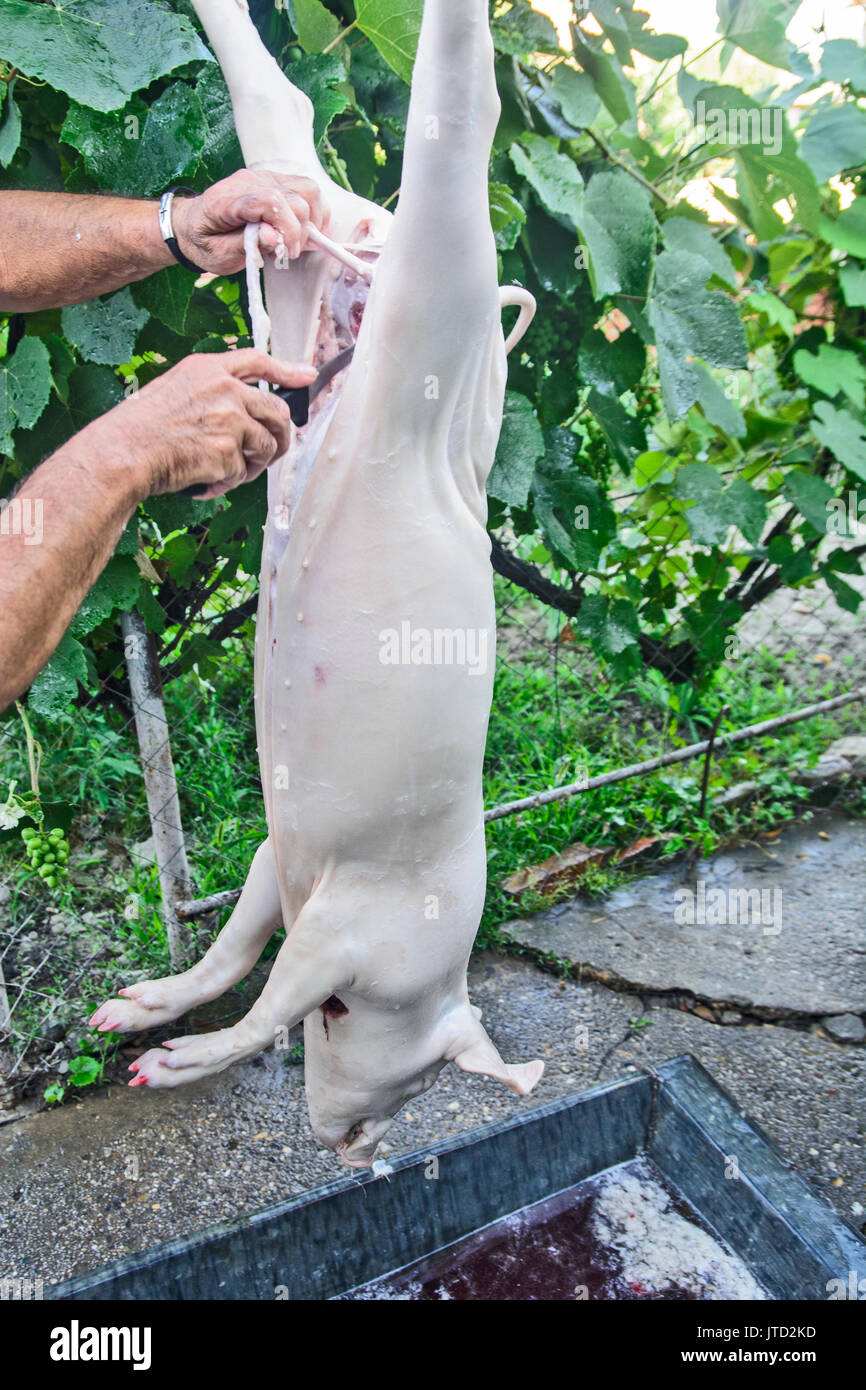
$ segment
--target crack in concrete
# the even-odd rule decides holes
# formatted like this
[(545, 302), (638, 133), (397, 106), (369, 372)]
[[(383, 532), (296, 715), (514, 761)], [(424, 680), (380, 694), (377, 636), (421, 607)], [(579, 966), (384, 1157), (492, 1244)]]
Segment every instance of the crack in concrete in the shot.
[[(749, 1023), (772, 1023), (789, 1028), (793, 1031), (807, 1031), (827, 1015), (826, 1010), (813, 1013), (742, 1004), (736, 1001), (719, 999), (674, 987), (669, 990), (659, 990), (628, 979), (609, 969), (598, 969), (587, 962), (565, 960), (521, 942), (518, 954), (526, 955), (547, 972), (582, 983), (589, 981), (618, 994), (632, 994), (640, 1000), (643, 1010), (655, 1006), (688, 1012), (719, 1027), (741, 1027)], [(627, 1038), (641, 1036), (629, 1028), (625, 1035), (609, 1048), (600, 1065), (599, 1072), (608, 1058)], [(828, 1041), (841, 1048), (862, 1049), (863, 1044), (834, 1038), (824, 1030)], [(735, 1010), (740, 1016), (740, 1021), (727, 1023), (714, 1015)], [(696, 1012), (699, 1005), (714, 1016), (708, 1019)], [(854, 1014), (865, 1022), (866, 1014)]]

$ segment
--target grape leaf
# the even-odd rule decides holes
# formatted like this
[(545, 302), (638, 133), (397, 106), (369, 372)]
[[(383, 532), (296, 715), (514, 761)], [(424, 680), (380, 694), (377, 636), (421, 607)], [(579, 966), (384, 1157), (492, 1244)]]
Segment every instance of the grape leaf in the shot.
[(637, 613), (634, 606), (624, 599), (612, 602), (602, 594), (590, 594), (583, 600), (576, 622), (578, 630), (590, 637), (596, 650), (608, 660), (618, 674), (627, 675), (639, 664), (638, 627)]
[(47, 664), (31, 684), (27, 703), (35, 712), (50, 719), (57, 719), (67, 714), (70, 705), (78, 693), (78, 683), (87, 680), (87, 661), (84, 648), (68, 631), (63, 637), (57, 649)]
[(821, 73), (824, 78), (842, 84), (849, 84), (854, 92), (861, 96), (866, 96), (866, 51), (855, 39), (836, 39), (827, 42), (824, 46), (821, 59)]
[(602, 49), (602, 40), (575, 27), (572, 31), (574, 35), (574, 53), (583, 72), (589, 76), (600, 99), (617, 124), (627, 127), (633, 123), (637, 108), (636, 93), (634, 87), (626, 78), (619, 63)]
[(725, 541), (732, 523), (724, 504), (724, 488), (722, 478), (716, 469), (705, 463), (692, 463), (679, 470), (673, 489), (673, 494), (682, 501), (694, 503), (684, 514), (693, 543), (697, 545), (718, 546)]
[(168, 267), (133, 286), (132, 291), (135, 302), (149, 313), (151, 317), (165, 324), (177, 334), (184, 334), (187, 314), (197, 278), (196, 273), (178, 265)]
[(16, 79), (12, 80), (7, 97), (5, 114), (0, 125), (0, 166), (7, 168), (11, 163), (20, 146), (22, 127), (20, 111), (12, 93)]
[(101, 113), (72, 102), (60, 137), (81, 152), (88, 172), (102, 188), (132, 196), (156, 195), (175, 182), (194, 177), (207, 137), (207, 122), (195, 90), (183, 82), (175, 82), (149, 107), (137, 97), (119, 112)]
[(795, 207), (799, 225), (811, 233), (817, 230), (821, 209), (821, 199), (814, 173), (800, 155), (798, 145), (783, 107), (763, 105), (739, 88), (727, 85), (702, 87), (696, 98), (693, 116), (709, 141), (734, 147), (738, 169), (737, 187), (742, 210), (736, 212), (763, 239), (770, 240), (784, 232), (785, 223), (773, 206), (778, 201), (785, 198)]
[(149, 318), (148, 310), (137, 307), (127, 287), (115, 294), (63, 309), (61, 318), (64, 334), (78, 349), (82, 356), (90, 361), (107, 365), (123, 364), (133, 356), (137, 334)]
[(116, 374), (104, 366), (88, 363), (75, 367), (69, 378), (69, 409), (75, 428), (80, 429), (115, 406), (123, 397), (123, 388)]
[(140, 586), (140, 575), (134, 559), (129, 555), (113, 557), (84, 599), (72, 620), (68, 631), (73, 637), (80, 638), (88, 634), (116, 610), (127, 611), (135, 605)]
[(856, 590), (842, 579), (827, 566), (822, 566), (821, 570), (826, 583), (833, 593), (837, 603), (843, 610), (857, 615), (863, 602), (863, 596)]
[(528, 181), (544, 206), (553, 214), (566, 217), (575, 222), (580, 208), (580, 199), (583, 189), (583, 179), (574, 161), (567, 155), (559, 152), (555, 142), (538, 135), (526, 134), (521, 143), (511, 146), (510, 157), (517, 172)]
[(656, 336), (660, 373), (666, 409), (671, 420), (679, 419), (693, 405), (707, 395), (707, 373), (702, 375), (693, 359), (699, 358), (715, 367), (744, 368), (748, 362), (745, 333), (736, 304), (724, 292), (704, 289), (706, 261), (682, 251), (662, 253), (656, 263), (654, 283), (649, 303), (649, 319)]
[(813, 420), (812, 425), (815, 436), (833, 455), (840, 463), (866, 483), (866, 422), (859, 420), (847, 410), (838, 410), (828, 402), (822, 401), (816, 404), (814, 413), (818, 420)]
[(16, 419), (12, 403), (12, 391), (8, 371), (4, 368), (0, 368), (0, 454), (12, 455), (14, 447), (12, 435), (15, 425)]
[(738, 290), (736, 274), (731, 260), (708, 226), (683, 216), (673, 216), (663, 224), (663, 234), (666, 247), (671, 251), (681, 251), (700, 256), (706, 261), (709, 269), (708, 277), (715, 276), (732, 290)]
[(860, 196), (850, 206), (835, 219), (823, 215), (820, 220), (820, 234), (829, 244), (861, 259), (866, 259), (866, 197)]
[(624, 3), (620, 0), (590, 0), (590, 7), (595, 17), (603, 27), (623, 67), (634, 67), (633, 48), (657, 61), (663, 61), (687, 52), (688, 44), (684, 37), (668, 34), (658, 34), (644, 28), (650, 16), (644, 11), (632, 9), (633, 0)]
[(634, 332), (623, 333), (614, 341), (610, 341), (600, 332), (596, 330), (586, 335), (581, 342), (579, 352), (579, 368), (582, 379), (603, 394), (618, 397), (638, 383), (643, 375), (646, 363), (646, 347)]
[(209, 183), (216, 182), (243, 167), (244, 161), (235, 127), (230, 95), (221, 70), (216, 64), (211, 64), (203, 70), (196, 83), (196, 92), (205, 120), (207, 134), (201, 154), (201, 173)]
[(345, 90), (346, 71), (340, 59), (334, 55), (308, 55), (292, 65), (291, 74), (292, 80), (313, 102), (315, 112), (314, 127), (314, 138), (318, 142), (325, 133), (333, 118), (349, 106), (349, 98)]
[(786, 476), (783, 488), (785, 494), (809, 524), (818, 532), (825, 533), (828, 519), (828, 505), (834, 497), (834, 491), (823, 479), (799, 469), (792, 469)]
[(509, 391), (506, 395), (502, 430), (495, 459), (487, 484), (488, 493), (496, 499), (513, 506), (523, 507), (527, 502), (537, 463), (545, 454), (544, 436), (532, 404), (524, 395)]
[(501, 250), (510, 250), (515, 246), (521, 231), (526, 222), (526, 213), (507, 185), (492, 182), (489, 187), (489, 199), (491, 222), (495, 236), (497, 248)]
[(845, 301), (849, 308), (866, 307), (866, 270), (849, 263), (842, 267), (840, 273), (840, 280)]
[(30, 430), (36, 424), (49, 400), (52, 382), (50, 357), (48, 349), (40, 339), (26, 335), (20, 342), (8, 364), (9, 385), (11, 393), (11, 404), (20, 428)]
[(59, 333), (48, 333), (44, 340), (49, 351), (51, 371), (55, 390), (59, 398), (64, 404), (68, 404), (68, 390), (69, 378), (76, 365), (76, 358), (71, 350)]
[(686, 39), (677, 35), (652, 33), (644, 30), (632, 36), (631, 40), (633, 47), (656, 62), (664, 62), (674, 57), (682, 55), (688, 50), (688, 43)]
[(502, 53), (513, 55), (530, 55), (534, 53), (558, 53), (560, 49), (556, 28), (547, 16), (539, 13), (525, 0), (516, 0), (509, 10), (494, 21), (491, 27), (495, 46)]
[(558, 104), (566, 121), (577, 129), (583, 129), (594, 122), (599, 113), (602, 103), (590, 78), (585, 73), (579, 72), (566, 64), (560, 64), (554, 70), (550, 84), (550, 92)]
[(580, 473), (575, 464), (575, 456), (578, 440), (570, 430), (558, 428), (545, 431), (545, 457), (538, 464), (532, 486), (532, 495), (534, 514), (549, 546), (567, 567), (583, 573), (596, 569), (602, 550), (616, 535), (616, 517), (597, 481)]
[(770, 65), (800, 73), (812, 72), (807, 59), (797, 53), (787, 38), (786, 31), (799, 6), (799, 0), (716, 0), (720, 31), (729, 42)]
[(134, 92), (181, 65), (211, 58), (187, 19), (149, 0), (69, 0), (61, 6), (28, 3), (24, 0), (4, 0), (0, 8), (0, 50), (5, 61), (28, 76), (40, 78), (84, 105), (105, 112), (124, 106)]
[(811, 168), (818, 182), (823, 183), (845, 170), (857, 168), (863, 164), (866, 150), (866, 112), (849, 102), (841, 106), (830, 106), (816, 112), (809, 122), (800, 144), (801, 156)]
[(856, 406), (863, 407), (866, 402), (866, 367), (855, 353), (822, 343), (816, 356), (804, 349), (795, 353), (793, 361), (794, 369), (806, 383), (832, 398), (843, 392)]
[(320, 53), (336, 39), (341, 31), (341, 25), (334, 15), (318, 0), (294, 0), (295, 27), (299, 43), (307, 54)]
[(703, 362), (695, 361), (692, 364), (692, 377), (697, 395), (696, 404), (700, 405), (707, 420), (723, 432), (733, 438), (742, 438), (748, 433), (744, 417), (734, 402), (722, 389)]
[(776, 295), (769, 291), (754, 291), (748, 297), (746, 301), (747, 306), (754, 309), (761, 315), (766, 318), (771, 325), (780, 327), (789, 338), (793, 338), (798, 322), (796, 313)]
[(576, 219), (580, 237), (588, 252), (590, 279), (595, 299), (600, 299), (609, 294), (621, 293), (640, 298), (646, 294), (650, 279), (657, 232), (650, 194), (624, 171), (619, 169), (595, 173), (583, 193)]
[(638, 419), (628, 413), (615, 396), (603, 393), (593, 387), (587, 398), (587, 407), (603, 429), (612, 456), (618, 460), (626, 472), (630, 471), (636, 456), (646, 450), (647, 443), (644, 431)]
[(737, 526), (746, 541), (755, 546), (759, 545), (767, 521), (767, 503), (764, 495), (742, 478), (737, 478), (727, 489), (724, 495), (724, 502), (731, 523)]
[(423, 0), (356, 0), (356, 25), (372, 42), (392, 69), (407, 83), (411, 81), (420, 33), (423, 10)]

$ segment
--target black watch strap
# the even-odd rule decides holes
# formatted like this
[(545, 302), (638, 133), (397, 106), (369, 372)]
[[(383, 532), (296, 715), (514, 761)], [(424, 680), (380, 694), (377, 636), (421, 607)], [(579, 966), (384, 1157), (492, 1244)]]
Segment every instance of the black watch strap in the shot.
[(171, 213), (174, 197), (179, 194), (191, 196), (197, 196), (194, 190), (183, 186), (177, 186), (170, 189), (162, 195), (159, 205), (159, 220), (160, 230), (164, 241), (173, 256), (178, 263), (197, 274), (203, 273), (201, 268), (188, 259), (181, 250), (174, 232)]

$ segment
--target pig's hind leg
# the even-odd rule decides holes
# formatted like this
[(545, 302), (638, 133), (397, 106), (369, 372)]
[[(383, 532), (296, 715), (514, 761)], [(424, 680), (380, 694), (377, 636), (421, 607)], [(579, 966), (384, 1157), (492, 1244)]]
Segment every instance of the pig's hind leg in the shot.
[(109, 1000), (99, 1008), (90, 1020), (90, 1025), (104, 1032), (132, 1032), (153, 1028), (174, 1020), (191, 1009), (220, 996), (249, 973), (273, 933), (281, 925), (282, 917), (273, 853), (268, 839), (261, 845), (254, 858), (240, 899), (229, 920), (202, 959), (190, 969), (176, 976), (137, 983), (120, 992), (121, 997)]
[(222, 1071), (234, 1063), (256, 1056), (328, 999), (349, 987), (352, 976), (345, 949), (345, 910), (341, 912), (333, 894), (319, 888), (305, 904), (279, 952), (260, 997), (244, 1018), (232, 1027), (208, 1033), (175, 1038), (143, 1054), (130, 1068), (136, 1075), (129, 1085), (146, 1085), (157, 1088), (176, 1087)]
[(408, 420), (416, 433), (423, 428), (436, 430), (438, 419), (451, 421), (452, 412), (431, 410), (430, 380), (437, 381), (435, 399), (451, 406), (466, 388), (468, 372), (489, 353), (492, 328), (501, 322), (497, 258), (489, 211), (488, 166), (500, 108), (486, 0), (426, 0), (407, 128), (400, 198), (392, 230), (378, 265), (367, 315), (370, 319), (368, 363), (378, 388), (372, 395), (375, 412), (386, 417), (379, 433), (404, 435)]

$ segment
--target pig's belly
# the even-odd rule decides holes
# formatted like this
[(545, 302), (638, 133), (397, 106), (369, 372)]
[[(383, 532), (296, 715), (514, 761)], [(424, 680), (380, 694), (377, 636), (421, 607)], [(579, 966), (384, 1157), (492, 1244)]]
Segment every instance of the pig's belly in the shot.
[(407, 494), (403, 506), (370, 506), (368, 490), (350, 484), (345, 491), (311, 488), (311, 504), (301, 511), (281, 565), (267, 666), (273, 695), (270, 744), (279, 782), (271, 798), (271, 833), (279, 854), (290, 847), (309, 873), (320, 874), (341, 863), (362, 861), (424, 875), (476, 837), (482, 814), (481, 774), (494, 675), (495, 621), (488, 539), (484, 527), (459, 501), (444, 513), (436, 489)]

